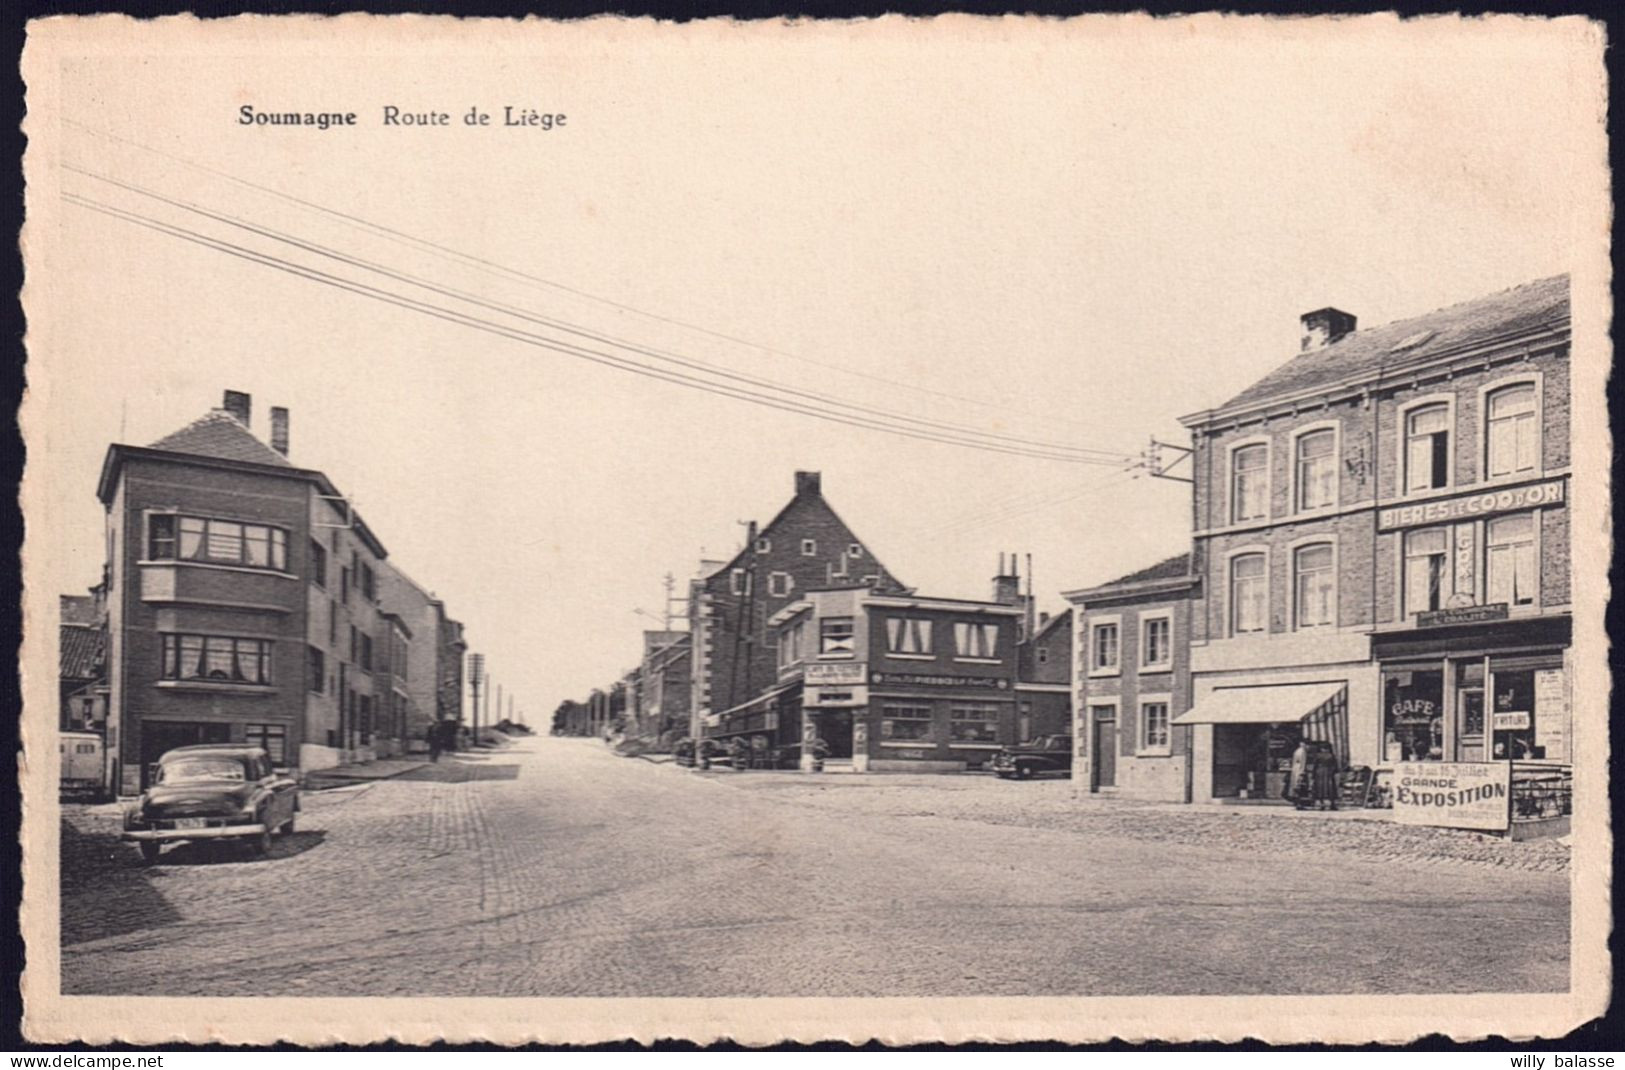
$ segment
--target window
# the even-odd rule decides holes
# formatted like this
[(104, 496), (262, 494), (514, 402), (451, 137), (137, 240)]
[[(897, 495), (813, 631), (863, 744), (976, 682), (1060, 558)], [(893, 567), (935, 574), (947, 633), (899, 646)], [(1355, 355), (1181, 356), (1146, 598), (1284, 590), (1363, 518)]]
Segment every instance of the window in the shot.
[(1102, 672), (1117, 671), (1119, 663), (1119, 627), (1117, 623), (1097, 623), (1091, 627), (1090, 668), (1092, 672)]
[(1295, 591), (1294, 612), (1295, 626), (1300, 629), (1328, 626), (1335, 624), (1335, 579), (1333, 547), (1329, 544), (1317, 544), (1299, 548), (1294, 555)]
[(173, 559), (176, 555), (177, 538), (176, 533), (177, 517), (168, 513), (150, 516), (148, 526), (148, 560)]
[(325, 667), (325, 655), (323, 651), (314, 647), (309, 647), (310, 670), (309, 691), (319, 694), (323, 692), (326, 672)]
[(359, 662), (359, 633), (357, 628), (353, 624), (349, 628), (349, 660), (353, 663)]
[(360, 664), (362, 669), (370, 672), (373, 668), (373, 656), (374, 650), (373, 637), (363, 632), (360, 636)]
[(1486, 470), (1489, 477), (1496, 477), (1534, 470), (1538, 467), (1537, 448), (1538, 431), (1534, 385), (1526, 383), (1497, 390), (1488, 395), (1486, 403)]
[(881, 740), (899, 742), (929, 742), (933, 739), (932, 724), (932, 712), (930, 706), (902, 706), (884, 705), (882, 709)]
[(737, 596), (749, 594), (751, 589), (750, 575), (744, 568), (733, 568), (730, 573), (730, 594)]
[(348, 605), (349, 596), (351, 572), (348, 566), (341, 566), (341, 585), (340, 600)]
[(866, 574), (861, 579), (861, 583), (870, 587), (878, 586), (882, 580), (879, 574)]
[(361, 590), (364, 597), (370, 602), (376, 602), (376, 596), (375, 573), (369, 565), (362, 564), (360, 570)]
[(796, 621), (780, 633), (778, 650), (779, 656), (779, 667), (784, 668), (798, 663), (804, 659), (807, 624), (806, 619)]
[(999, 707), (990, 704), (953, 703), (950, 707), (950, 743), (965, 743), (996, 744), (998, 740)]
[(1302, 511), (1332, 506), (1336, 500), (1335, 433), (1331, 428), (1306, 433), (1298, 437), (1296, 445), (1296, 509)]
[(1449, 531), (1443, 527), (1405, 532), (1405, 560), (1403, 601), (1405, 614), (1442, 609), (1450, 594)]
[(1167, 751), (1170, 747), (1170, 727), (1169, 704), (1164, 701), (1150, 701), (1140, 704), (1142, 733), (1141, 749)]
[(328, 639), (330, 645), (336, 645), (337, 639), (338, 601), (329, 601), (329, 607), (330, 611), (329, 618)]
[(172, 680), (208, 680), (266, 685), (271, 683), (271, 661), (272, 643), (268, 640), (184, 634), (163, 634), (162, 639), (162, 678)]
[(787, 597), (793, 588), (793, 578), (787, 573), (775, 570), (768, 575), (769, 596), (779, 598)]
[(754, 546), (755, 550), (758, 554), (765, 554), (771, 552), (771, 540), (768, 538), (758, 538), (755, 542)]
[(1171, 629), (1171, 617), (1167, 615), (1143, 617), (1141, 621), (1141, 644), (1140, 651), (1142, 668), (1169, 667), (1172, 660)]
[(154, 514), (149, 517), (148, 546), (149, 560), (195, 560), (282, 571), (286, 568), (287, 531), (263, 525), (169, 514)]
[(812, 539), (803, 539), (801, 542), (801, 552), (802, 556), (815, 556), (817, 551), (816, 541)]
[(368, 695), (360, 695), (358, 700), (359, 706), (357, 721), (361, 746), (370, 744), (373, 730), (372, 717), (372, 698)]
[(886, 624), (889, 654), (928, 655), (932, 652), (931, 634), (932, 630), (932, 621), (928, 619), (893, 617), (887, 619)]
[(849, 557), (858, 558), (863, 555), (863, 547), (859, 544), (854, 542), (849, 545), (847, 552)]
[(1266, 628), (1267, 596), (1267, 581), (1264, 555), (1260, 553), (1246, 553), (1232, 558), (1230, 567), (1231, 633), (1235, 635), (1264, 632)]
[(1534, 604), (1537, 587), (1533, 517), (1530, 513), (1491, 519), (1486, 526), (1486, 581), (1487, 601), (1491, 604), (1504, 603), (1510, 606), (1525, 606)]
[(822, 619), (820, 623), (820, 655), (850, 657), (855, 653), (854, 623), (852, 617), (833, 617)]
[(1235, 449), (1231, 456), (1232, 471), (1231, 482), (1231, 522), (1240, 522), (1262, 518), (1266, 515), (1268, 498), (1268, 446), (1260, 443)]
[(1439, 402), (1410, 410), (1406, 416), (1404, 468), (1404, 491), (1413, 492), (1446, 487), (1450, 481), (1449, 406)]
[(975, 658), (992, 659), (996, 657), (998, 627), (997, 623), (979, 623), (957, 622), (953, 625), (956, 651), (957, 656), (964, 658)]
[(1040, 646), (1035, 649), (1035, 656), (1037, 664), (1047, 664), (1049, 659), (1049, 648)]
[(247, 724), (245, 728), (245, 743), (262, 747), (267, 753), (273, 766), (284, 764), (286, 760), (286, 727), (282, 725), (256, 724)]
[(314, 540), (310, 540), (310, 581), (317, 586), (325, 589), (327, 580), (327, 551), (322, 545)]

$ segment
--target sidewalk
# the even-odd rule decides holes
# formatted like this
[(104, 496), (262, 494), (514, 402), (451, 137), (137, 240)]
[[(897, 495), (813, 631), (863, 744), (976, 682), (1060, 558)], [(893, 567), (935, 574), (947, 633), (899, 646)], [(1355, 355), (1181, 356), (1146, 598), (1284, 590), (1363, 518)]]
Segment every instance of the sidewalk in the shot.
[(388, 779), (425, 767), (430, 763), (425, 759), (398, 759), (380, 759), (370, 762), (343, 765), (307, 772), (303, 785), (305, 790), (314, 791)]

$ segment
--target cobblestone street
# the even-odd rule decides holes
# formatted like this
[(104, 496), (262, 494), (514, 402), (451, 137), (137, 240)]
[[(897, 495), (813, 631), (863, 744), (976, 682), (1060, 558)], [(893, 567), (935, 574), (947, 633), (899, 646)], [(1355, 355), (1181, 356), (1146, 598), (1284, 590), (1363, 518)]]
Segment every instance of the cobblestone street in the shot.
[(233, 847), (171, 847), (157, 866), (142, 867), (110, 808), (63, 808), (62, 991), (71, 994), (410, 996), (1062, 995), (1552, 991), (1568, 988), (1569, 897), (1566, 848), (1551, 842), (1513, 843), (1381, 823), (1190, 811), (1072, 798), (1068, 783), (946, 777), (704, 773), (614, 756), (594, 740), (535, 738), (498, 751), (466, 754), (372, 785), (306, 794), (298, 831), (259, 860)]

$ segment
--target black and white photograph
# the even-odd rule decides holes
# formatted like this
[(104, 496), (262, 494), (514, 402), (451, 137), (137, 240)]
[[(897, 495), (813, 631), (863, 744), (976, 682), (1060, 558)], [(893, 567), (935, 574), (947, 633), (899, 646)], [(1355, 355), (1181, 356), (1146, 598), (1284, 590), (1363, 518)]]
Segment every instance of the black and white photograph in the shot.
[(1416, 1037), (1563, 1036), (1609, 1005), (1608, 661), (1610, 224), (1602, 28), (1582, 18), (965, 17), (773, 22), (349, 17), (36, 19), (27, 42), (23, 616), (25, 1035), (53, 1042), (408, 1043), (1152, 1041), (1404, 1042)]

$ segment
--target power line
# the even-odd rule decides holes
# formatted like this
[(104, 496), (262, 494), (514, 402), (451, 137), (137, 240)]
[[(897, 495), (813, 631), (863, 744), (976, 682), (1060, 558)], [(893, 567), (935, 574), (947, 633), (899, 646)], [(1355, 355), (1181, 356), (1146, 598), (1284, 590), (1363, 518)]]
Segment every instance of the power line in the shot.
[(943, 530), (944, 534), (959, 535), (1031, 514), (1054, 506), (1058, 506), (1082, 499), (1115, 483), (1137, 477), (1132, 471), (1125, 469), (1109, 473), (1105, 478), (1061, 496), (1048, 498), (1021, 508), (991, 511), (972, 516), (969, 520), (950, 525)]
[(960, 434), (968, 434), (1037, 449), (1092, 455), (1125, 464), (1132, 459), (1123, 453), (1003, 434), (936, 420), (931, 420), (850, 402), (834, 396), (783, 385), (773, 381), (739, 373), (665, 350), (644, 346), (500, 302), (493, 302), (465, 291), (444, 287), (431, 281), (270, 228), (167, 196), (142, 186), (71, 165), (64, 165), (65, 169), (206, 218), (405, 283), (510, 316), (713, 375), (895, 421), (910, 423)]
[[(1036, 416), (1032, 411), (1014, 409), (1009, 403), (999, 404), (980, 398), (943, 391), (815, 359), (670, 316), (652, 312), (450, 247), (232, 174), (228, 172), (64, 117), (62, 121), (91, 135), (118, 142), (334, 218), (398, 243), (410, 245), (433, 254), (456, 259), (480, 270), (509, 277), (529, 285), (548, 287), (628, 313), (693, 331), (768, 354), (943, 399), (1022, 416)], [(1054, 415), (1055, 420), (1085, 426), (1081, 421)]]
[(705, 381), (682, 373), (651, 368), (636, 361), (513, 328), (328, 273), (66, 191), (62, 198), (73, 204), (277, 270), (463, 326), (659, 380), (844, 425), (990, 452), (1080, 464), (1117, 467), (1120, 462), (1062, 455), (888, 424), (804, 405), (741, 388)]

